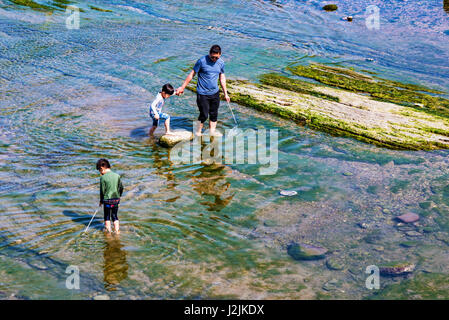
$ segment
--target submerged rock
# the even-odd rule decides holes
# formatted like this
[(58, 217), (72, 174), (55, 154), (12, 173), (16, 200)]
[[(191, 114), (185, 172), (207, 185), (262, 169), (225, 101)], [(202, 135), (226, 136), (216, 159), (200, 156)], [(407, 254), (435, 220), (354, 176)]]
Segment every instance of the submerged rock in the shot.
[(336, 11), (338, 8), (339, 7), (335, 4), (330, 4), (323, 6), (323, 8), (322, 9), (326, 11)]
[(415, 265), (411, 263), (405, 262), (395, 262), (380, 266), (379, 270), (381, 275), (394, 276), (398, 276), (408, 274), (414, 271), (415, 267)]
[(297, 195), (297, 192), (293, 190), (289, 191), (290, 190), (281, 190), (280, 193), (282, 196), (292, 196)]
[(334, 258), (331, 258), (326, 261), (326, 266), (331, 270), (342, 270), (344, 269), (344, 265), (342, 260)]
[(418, 221), (420, 217), (417, 214), (409, 212), (409, 213), (404, 214), (400, 216), (398, 216), (395, 218), (405, 223), (412, 223)]
[(105, 295), (97, 295), (92, 299), (97, 300), (110, 300), (110, 297), (108, 295), (104, 294)]
[(316, 260), (324, 258), (328, 250), (324, 248), (306, 244), (304, 244), (293, 243), (288, 246), (287, 251), (290, 256), (296, 260)]
[(172, 132), (172, 134), (165, 134), (160, 137), (159, 142), (162, 146), (167, 147), (172, 147), (178, 143), (184, 141), (188, 141), (192, 140), (194, 136), (192, 132), (185, 130), (177, 130)]

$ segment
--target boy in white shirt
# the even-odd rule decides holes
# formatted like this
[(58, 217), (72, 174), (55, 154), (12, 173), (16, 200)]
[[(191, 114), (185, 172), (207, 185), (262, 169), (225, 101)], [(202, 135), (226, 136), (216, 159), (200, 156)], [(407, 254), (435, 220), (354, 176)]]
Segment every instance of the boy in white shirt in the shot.
[(162, 107), (164, 106), (165, 100), (174, 94), (174, 89), (172, 85), (168, 83), (163, 85), (161, 92), (159, 92), (155, 99), (151, 104), (149, 111), (150, 116), (153, 121), (153, 125), (149, 131), (149, 135), (152, 136), (158, 125), (158, 120), (165, 120), (165, 134), (171, 134), (170, 127), (170, 116), (167, 114), (162, 112)]

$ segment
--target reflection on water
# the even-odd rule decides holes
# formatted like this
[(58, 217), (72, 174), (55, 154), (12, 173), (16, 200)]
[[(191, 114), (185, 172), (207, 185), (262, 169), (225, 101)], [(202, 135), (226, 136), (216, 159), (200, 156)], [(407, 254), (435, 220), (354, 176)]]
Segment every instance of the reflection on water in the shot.
[(104, 250), (104, 264), (103, 268), (104, 280), (104, 285), (106, 290), (111, 291), (117, 290), (117, 285), (122, 281), (128, 277), (128, 272), (129, 266), (127, 262), (127, 254), (125, 250), (122, 250), (123, 246), (118, 235), (113, 234), (105, 233), (106, 242)]
[[(204, 199), (199, 203), (207, 208), (208, 211), (220, 211), (228, 205), (233, 198), (235, 194), (228, 195), (224, 195), (228, 190), (231, 185), (226, 179), (226, 171), (230, 169), (224, 165), (217, 164), (213, 165), (202, 167), (192, 172), (192, 188)], [(213, 197), (213, 201), (207, 201), (209, 197)]]

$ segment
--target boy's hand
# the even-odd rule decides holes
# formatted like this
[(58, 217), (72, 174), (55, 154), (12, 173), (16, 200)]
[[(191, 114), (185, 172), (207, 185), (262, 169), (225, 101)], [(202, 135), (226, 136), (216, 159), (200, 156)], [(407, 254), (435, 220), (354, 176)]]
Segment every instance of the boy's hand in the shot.
[(179, 95), (183, 94), (184, 90), (184, 88), (183, 87), (179, 87), (176, 91), (175, 94), (179, 96)]
[(226, 92), (225, 96), (225, 100), (229, 103), (230, 102), (230, 98), (228, 94)]

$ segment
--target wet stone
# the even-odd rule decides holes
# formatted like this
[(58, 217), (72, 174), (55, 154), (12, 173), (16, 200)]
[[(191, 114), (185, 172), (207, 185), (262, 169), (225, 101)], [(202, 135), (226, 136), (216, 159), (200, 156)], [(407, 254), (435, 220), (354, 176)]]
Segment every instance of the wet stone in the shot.
[(108, 295), (104, 294), (102, 295), (98, 295), (94, 296), (94, 298), (92, 299), (97, 300), (110, 300), (110, 297)]
[(285, 196), (292, 196), (297, 195), (297, 192), (293, 190), (281, 190), (280, 193), (280, 195)]
[(323, 259), (328, 250), (324, 248), (316, 246), (305, 244), (292, 243), (287, 247), (287, 251), (290, 256), (296, 260), (314, 260)]
[(380, 273), (381, 275), (396, 276), (398, 276), (408, 274), (414, 271), (415, 267), (415, 265), (411, 263), (405, 262), (401, 262), (397, 263), (390, 263), (379, 267)]
[(324, 284), (322, 288), (327, 291), (341, 291), (341, 282), (340, 282), (336, 279), (332, 279), (330, 280)]
[(410, 212), (405, 214), (398, 216), (395, 218), (405, 223), (411, 223), (415, 222), (419, 220), (419, 215)]
[(331, 258), (326, 261), (326, 265), (330, 270), (334, 270), (339, 271), (337, 270), (342, 270), (344, 269), (344, 265), (342, 260), (334, 258)]
[(422, 236), (422, 234), (416, 231), (407, 231), (405, 234), (410, 237), (415, 237)]
[(162, 146), (167, 147), (172, 147), (176, 145), (178, 143), (184, 141), (188, 141), (192, 140), (194, 136), (192, 132), (185, 130), (176, 130), (178, 131), (173, 131), (171, 135), (165, 134), (159, 138), (159, 142)]

